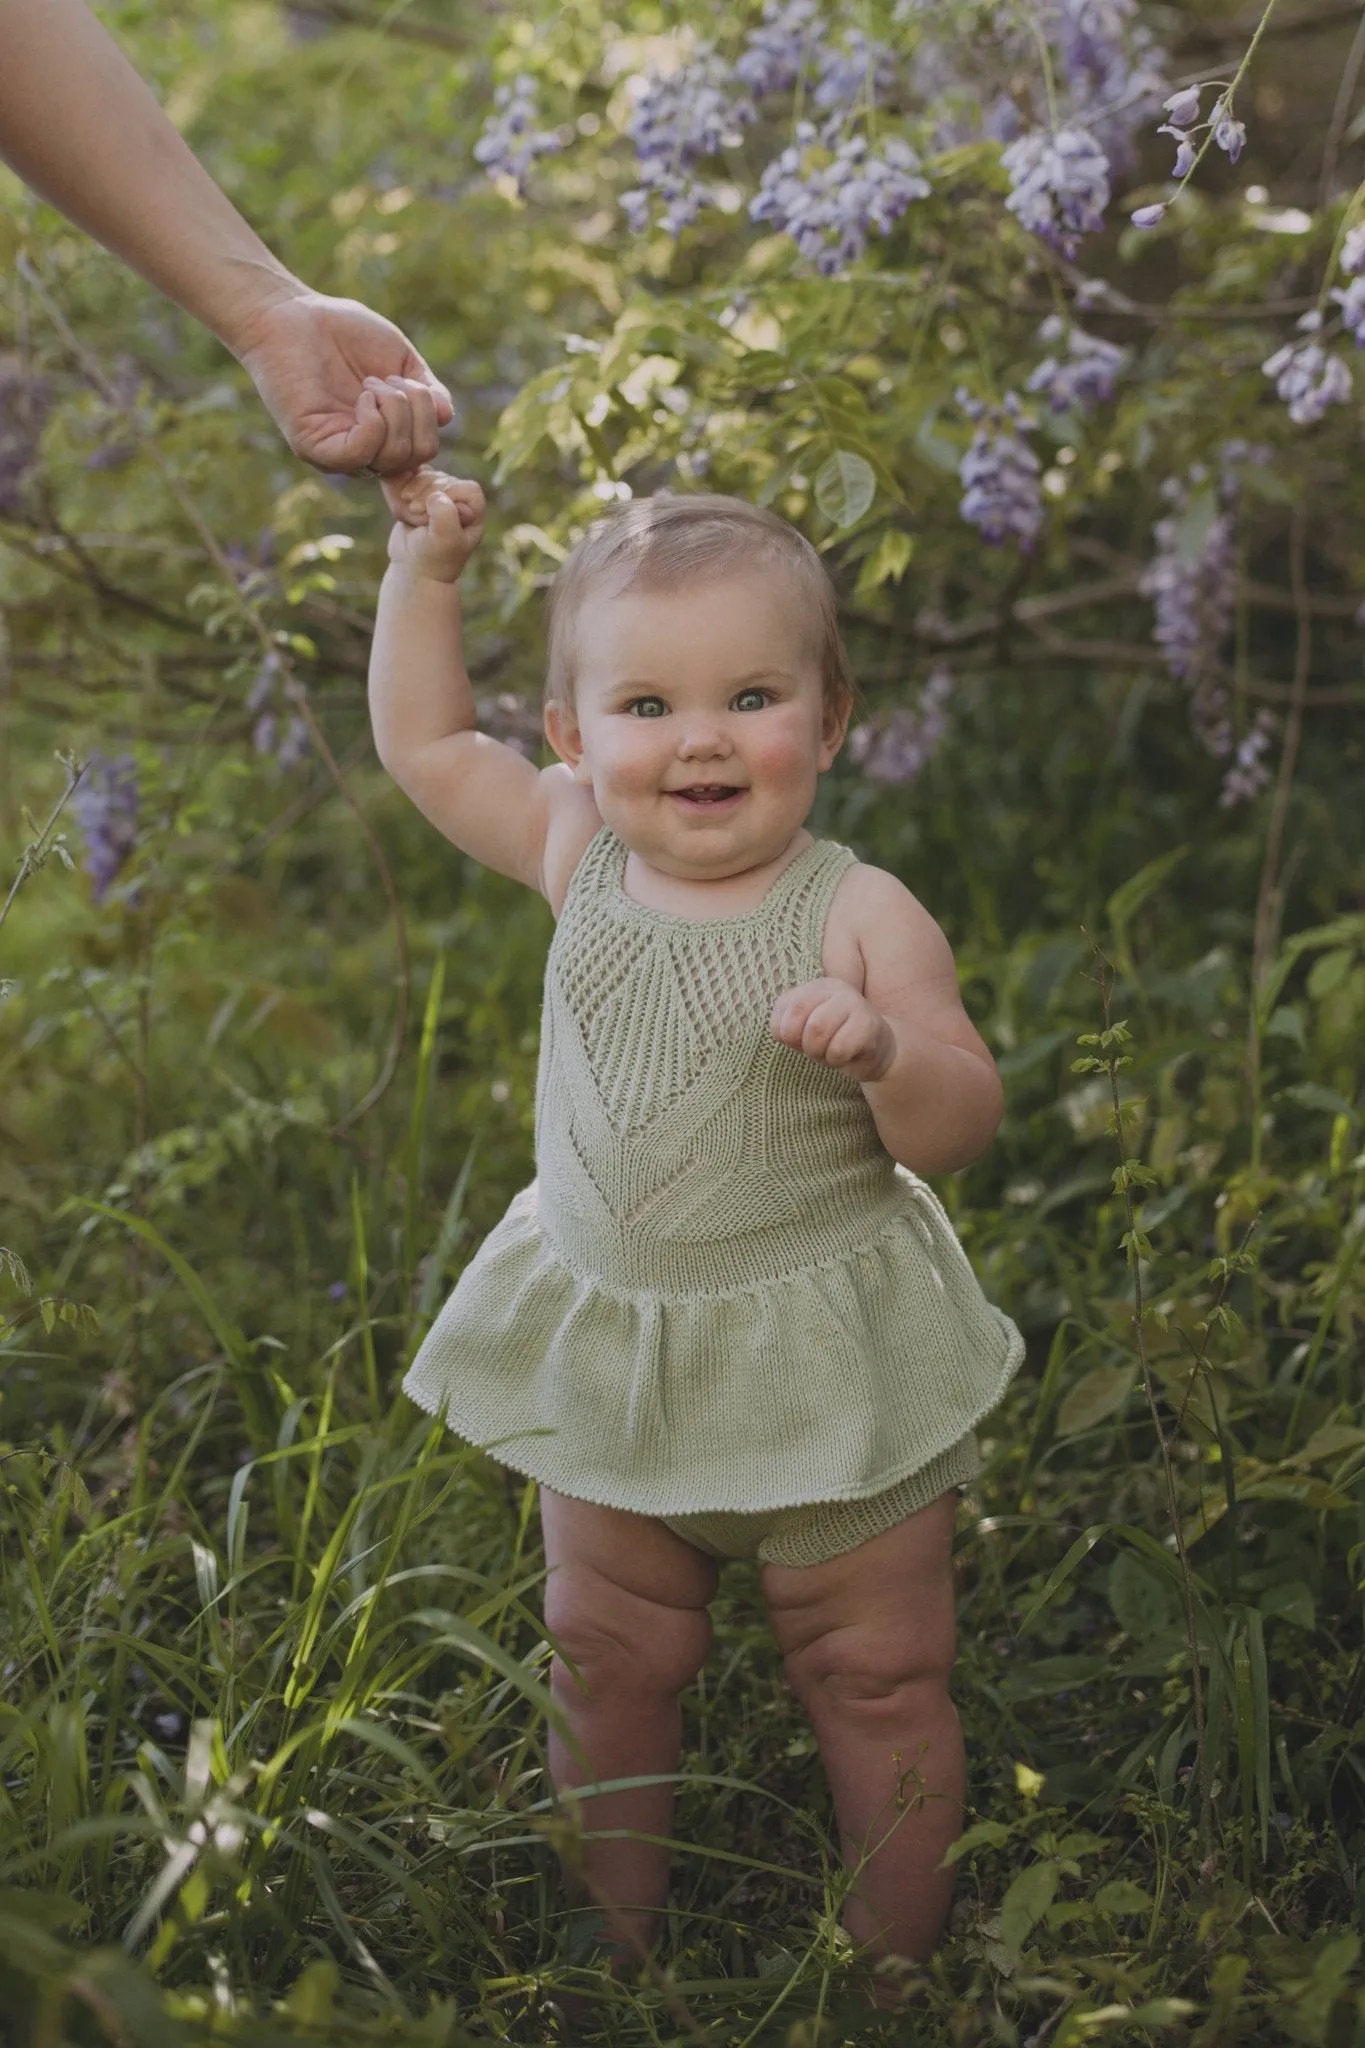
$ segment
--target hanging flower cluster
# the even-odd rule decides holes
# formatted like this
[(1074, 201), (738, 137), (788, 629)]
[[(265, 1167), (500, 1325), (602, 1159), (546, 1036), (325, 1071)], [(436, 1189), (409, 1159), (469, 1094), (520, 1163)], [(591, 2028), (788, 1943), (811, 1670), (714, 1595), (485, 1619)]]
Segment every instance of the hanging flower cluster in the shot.
[(915, 199), (928, 196), (930, 189), (915, 152), (902, 139), (891, 137), (877, 153), (861, 133), (849, 134), (831, 147), (811, 123), (800, 123), (794, 143), (766, 168), (750, 210), (752, 219), (769, 222), (792, 237), (800, 254), (812, 262), (820, 275), (835, 275), (863, 255), (870, 233), (886, 234)]
[(287, 673), (279, 655), (271, 651), (263, 658), (247, 698), (247, 709), (254, 719), (252, 738), (256, 753), (275, 757), (281, 767), (287, 770), (301, 766), (310, 755), (310, 738), (307, 724), (297, 708), (303, 697), (302, 685)]
[(1005, 203), (1022, 225), (1071, 260), (1078, 252), (1083, 234), (1099, 231), (1110, 197), (1108, 161), (1093, 135), (1081, 128), (1064, 128), (1052, 133), (1033, 131), (1005, 147), (1001, 160), (1010, 177), (1010, 191)]
[(533, 163), (544, 155), (558, 151), (563, 146), (556, 132), (539, 127), (537, 84), (533, 77), (523, 72), (509, 85), (499, 86), (494, 95), (494, 112), (474, 147), (473, 154), (490, 178), (511, 177), (519, 194), (524, 195), (527, 175)]
[(1056, 313), (1043, 321), (1038, 337), (1053, 349), (1030, 375), (1025, 388), (1030, 393), (1045, 397), (1051, 411), (1085, 414), (1112, 399), (1117, 378), (1128, 360), (1128, 350), (1089, 334)]
[(1324, 321), (1320, 312), (1313, 310), (1303, 315), (1295, 326), (1310, 339), (1286, 344), (1262, 363), (1263, 374), (1274, 379), (1277, 396), (1285, 402), (1290, 420), (1297, 425), (1314, 424), (1321, 420), (1331, 405), (1347, 402), (1352, 393), (1352, 376), (1348, 365), (1340, 357), (1326, 349), (1318, 338)]
[(1223, 444), (1216, 473), (1197, 462), (1181, 477), (1168, 477), (1161, 489), (1167, 510), (1152, 528), (1156, 549), (1139, 589), (1154, 602), (1154, 636), (1172, 675), (1188, 687), (1191, 726), (1209, 756), (1228, 763), (1219, 800), (1226, 806), (1250, 799), (1264, 786), (1269, 774), (1263, 759), (1275, 726), (1269, 713), (1262, 713), (1239, 741), (1234, 730), (1231, 692), (1218, 667), (1232, 626), (1237, 592), (1236, 519), (1242, 465), (1266, 459), (1266, 450), (1238, 440)]
[(1035, 423), (1013, 391), (1007, 392), (1000, 406), (988, 405), (959, 388), (956, 401), (977, 428), (958, 469), (964, 493), (959, 506), (964, 519), (977, 527), (987, 541), (998, 545), (1013, 538), (1026, 553), (1032, 546), (1044, 519), (1037, 457), (1025, 436)]
[(48, 380), (28, 374), (17, 361), (0, 361), (0, 514), (17, 512), (22, 508), (24, 482), (38, 455), (43, 428), (53, 401)]
[(100, 752), (93, 753), (71, 798), (72, 807), (85, 842), (85, 869), (90, 877), (94, 902), (100, 903), (136, 848), (139, 834), (140, 794), (136, 764), (131, 754), (110, 757)]
[(751, 101), (734, 93), (732, 74), (717, 53), (708, 50), (694, 62), (646, 81), (627, 129), (636, 149), (639, 185), (622, 196), (622, 207), (632, 231), (643, 232), (657, 207), (662, 227), (677, 237), (713, 197), (713, 188), (696, 175), (701, 162), (739, 144), (744, 125), (757, 117)]
[(1346, 287), (1333, 287), (1329, 297), (1340, 307), (1343, 326), (1350, 333), (1358, 348), (1365, 347), (1365, 223), (1352, 229), (1345, 238), (1340, 257), (1340, 270), (1350, 281)]
[(931, 672), (913, 706), (899, 707), (885, 720), (861, 724), (849, 734), (849, 755), (869, 780), (885, 784), (905, 785), (914, 781), (938, 749), (949, 725), (948, 707), (954, 690), (953, 673), (942, 663)]

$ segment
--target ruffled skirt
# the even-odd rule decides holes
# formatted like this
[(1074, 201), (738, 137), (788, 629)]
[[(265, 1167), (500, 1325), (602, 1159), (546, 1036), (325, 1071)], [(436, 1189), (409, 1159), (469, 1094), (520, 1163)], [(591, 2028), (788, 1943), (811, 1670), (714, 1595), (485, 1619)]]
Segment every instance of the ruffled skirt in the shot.
[(953, 1446), (996, 1405), (1022, 1357), (1023, 1341), (1012, 1322), (986, 1300), (942, 1205), (925, 1184), (901, 1168), (891, 1202), (867, 1242), (837, 1260), (784, 1273), (731, 1293), (703, 1296), (621, 1292), (567, 1263), (542, 1227), (535, 1182), (518, 1195), (462, 1276), (421, 1346), (403, 1383), (408, 1396), (493, 1457), (561, 1493), (653, 1516), (719, 1511), (758, 1511), (814, 1501), (863, 1499), (910, 1475)]

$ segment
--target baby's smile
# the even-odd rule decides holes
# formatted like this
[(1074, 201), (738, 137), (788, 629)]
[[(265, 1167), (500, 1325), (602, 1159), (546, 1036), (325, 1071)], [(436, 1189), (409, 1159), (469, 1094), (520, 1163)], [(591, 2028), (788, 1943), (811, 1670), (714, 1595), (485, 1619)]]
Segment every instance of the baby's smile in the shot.
[(681, 882), (722, 883), (781, 861), (802, 828), (820, 774), (837, 752), (837, 739), (828, 731), (816, 638), (809, 616), (782, 575), (755, 565), (682, 590), (628, 589), (585, 606), (577, 627), (578, 674), (568, 755), (580, 780), (590, 785), (600, 813), (646, 867)]
[(746, 792), (742, 786), (717, 783), (699, 783), (666, 791), (684, 810), (697, 809), (712, 812), (721, 809), (737, 807)]

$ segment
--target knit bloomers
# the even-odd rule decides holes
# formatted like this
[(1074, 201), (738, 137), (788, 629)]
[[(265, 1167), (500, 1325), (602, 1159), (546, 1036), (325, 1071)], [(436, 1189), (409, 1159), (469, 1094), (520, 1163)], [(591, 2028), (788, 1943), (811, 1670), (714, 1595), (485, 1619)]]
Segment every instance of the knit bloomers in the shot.
[(889, 1158), (859, 1084), (773, 1039), (767, 1023), (778, 993), (823, 974), (821, 946), (828, 905), (855, 856), (832, 842), (811, 841), (787, 866), (754, 912), (698, 922), (637, 904), (623, 892), (626, 846), (606, 827), (589, 844), (571, 880), (547, 964), (536, 1112), (537, 1176), (483, 1243), (423, 1343), (403, 1384), (414, 1399), (499, 1460), (565, 1494), (654, 1517), (747, 1516), (816, 1503), (867, 1503), (921, 1474), (920, 1492), (949, 1452), (954, 1485), (973, 1427), (996, 1405), (1023, 1352), (1015, 1326), (986, 1300), (944, 1209), (927, 1185)]

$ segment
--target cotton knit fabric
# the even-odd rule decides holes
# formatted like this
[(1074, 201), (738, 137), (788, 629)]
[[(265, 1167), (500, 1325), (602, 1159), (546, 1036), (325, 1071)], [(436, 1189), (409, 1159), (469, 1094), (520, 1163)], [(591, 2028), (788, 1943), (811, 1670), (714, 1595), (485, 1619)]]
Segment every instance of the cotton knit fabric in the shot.
[(760, 1512), (716, 1512), (658, 1518), (678, 1535), (719, 1560), (742, 1559), (792, 1568), (805, 1568), (828, 1561), (880, 1535), (925, 1508), (946, 1491), (966, 1487), (980, 1472), (980, 1454), (975, 1432), (968, 1432), (956, 1445), (881, 1492), (863, 1498), (814, 1502)]
[(696, 921), (634, 903), (623, 889), (628, 847), (605, 826), (590, 842), (571, 879), (547, 963), (536, 1107), (537, 1179), (518, 1195), (464, 1272), (403, 1381), (413, 1399), (502, 1462), (565, 1494), (651, 1516), (748, 1512), (879, 1495), (954, 1447), (998, 1401), (1023, 1352), (1019, 1332), (984, 1296), (942, 1206), (925, 1183), (890, 1159), (859, 1084), (772, 1038), (768, 1017), (780, 992), (821, 976), (825, 915), (854, 854), (836, 842), (812, 841), (784, 869), (756, 910)]

